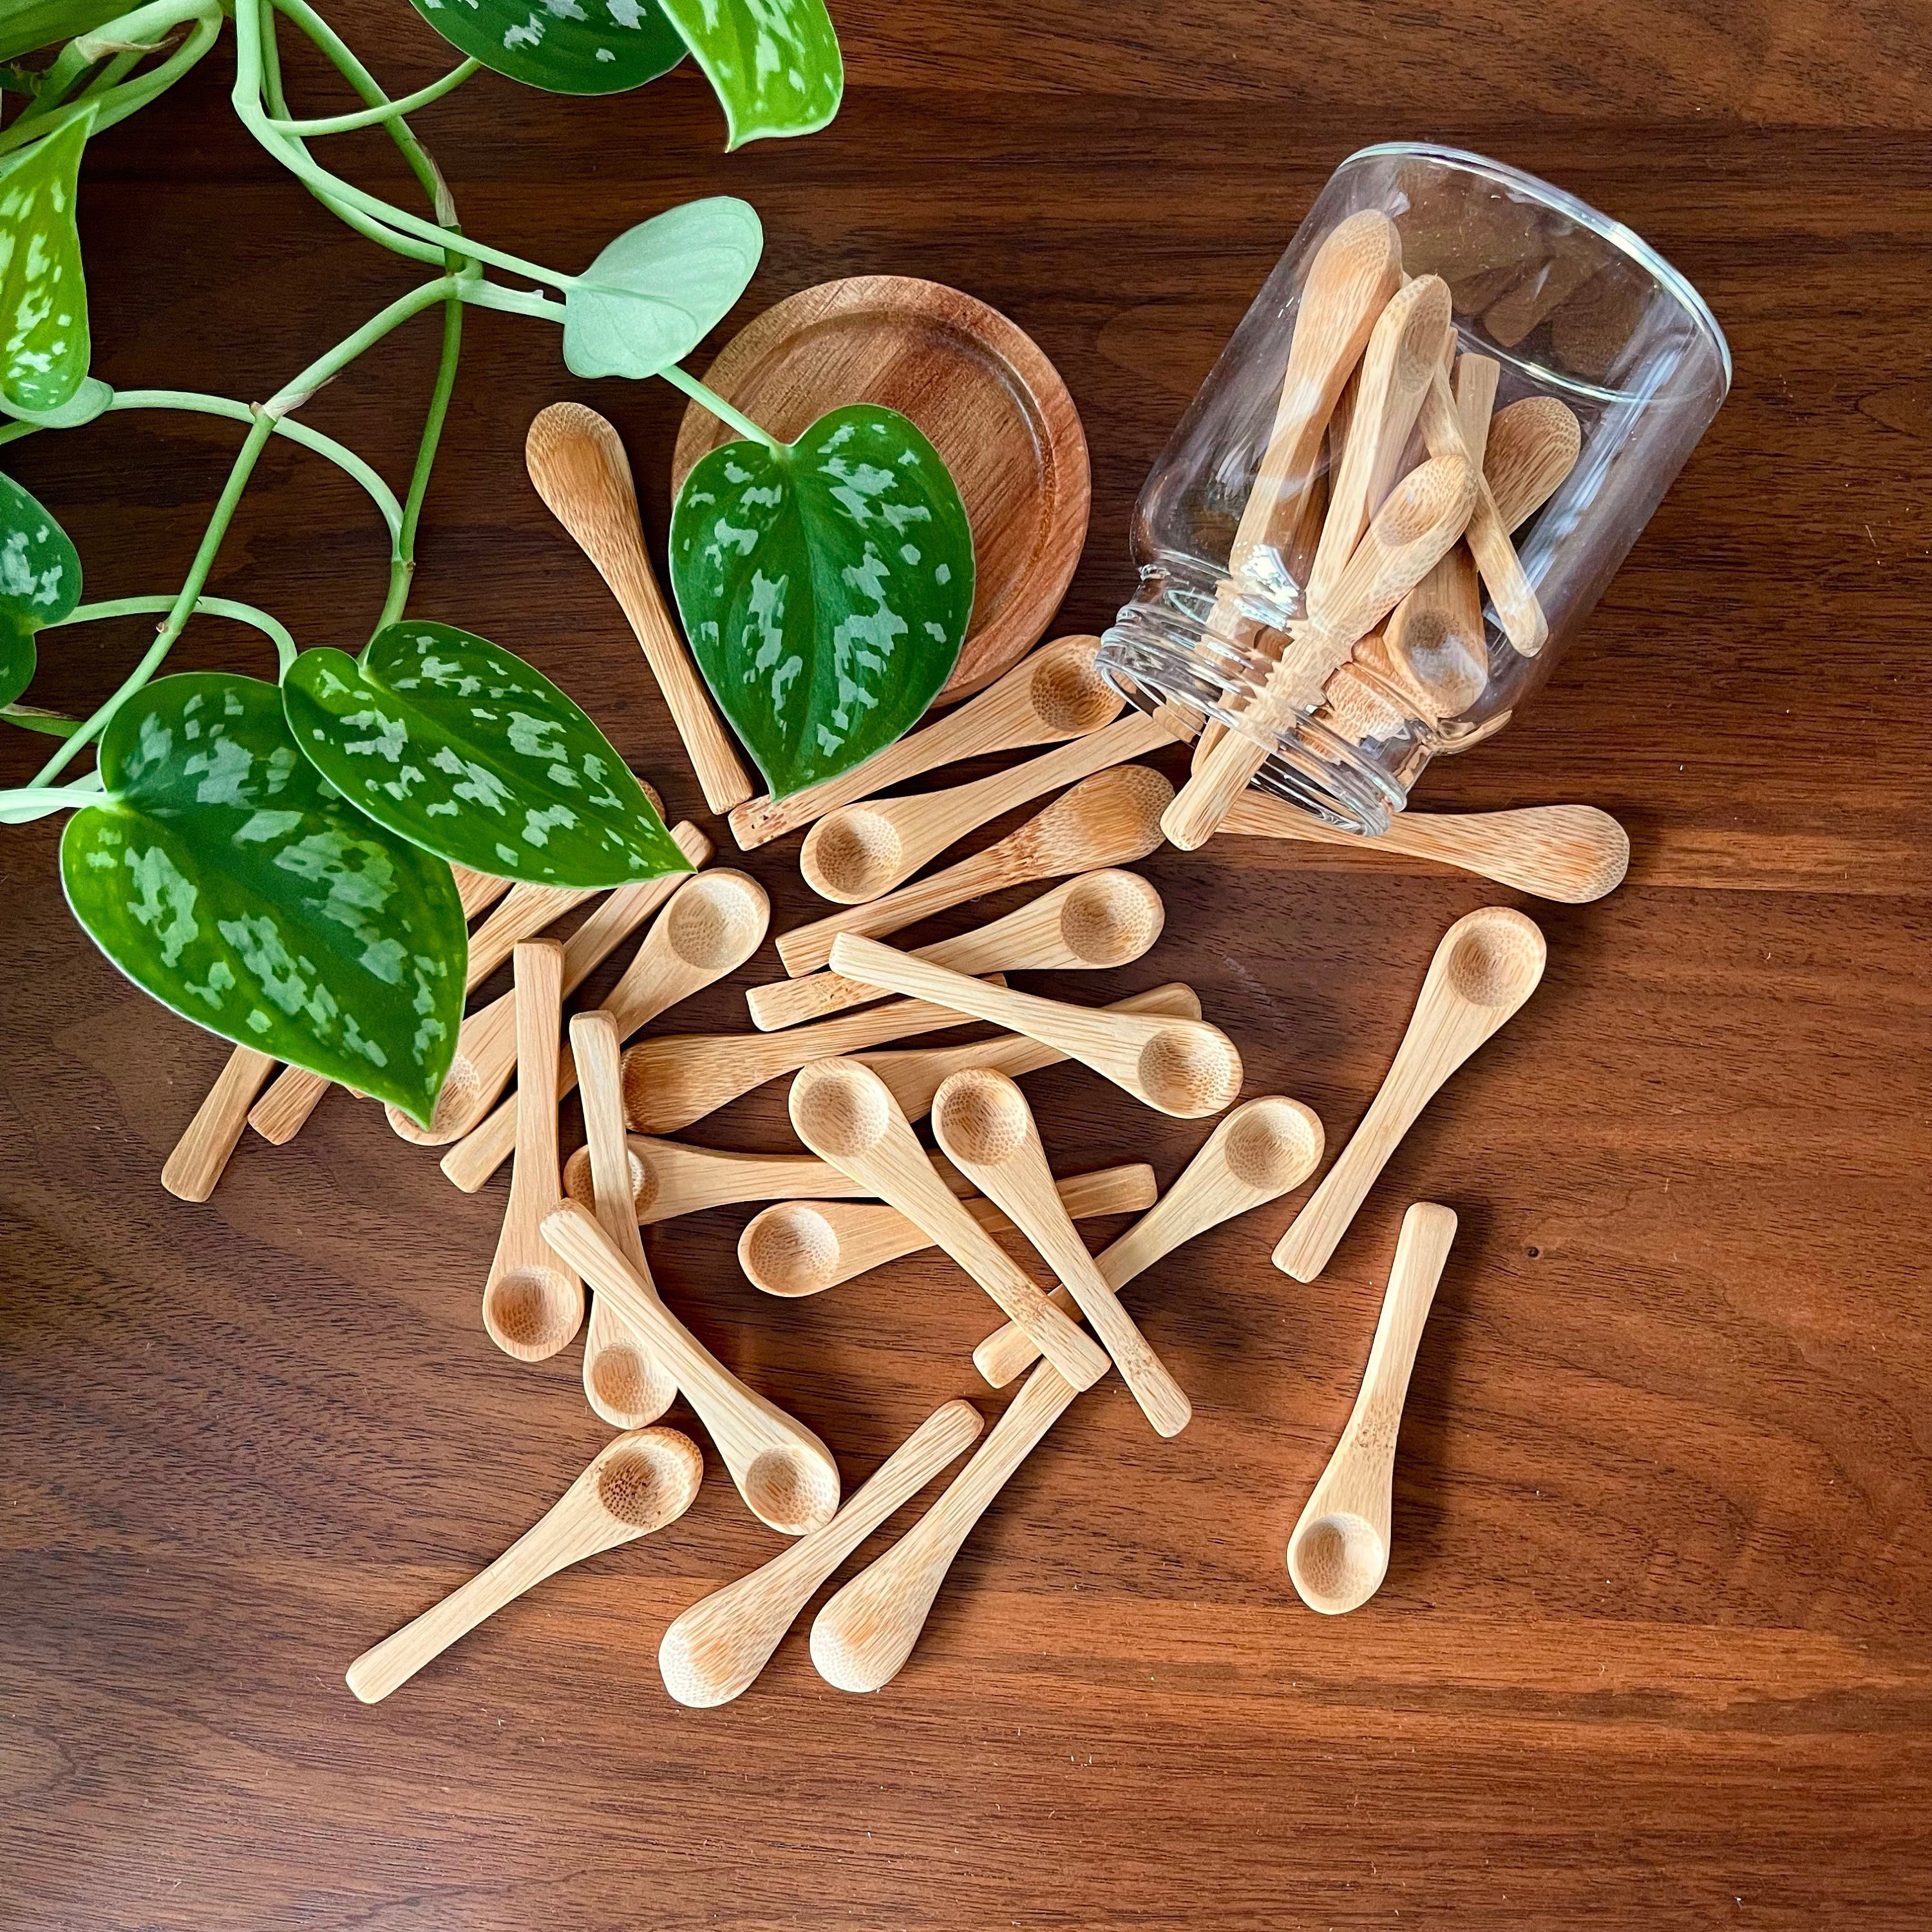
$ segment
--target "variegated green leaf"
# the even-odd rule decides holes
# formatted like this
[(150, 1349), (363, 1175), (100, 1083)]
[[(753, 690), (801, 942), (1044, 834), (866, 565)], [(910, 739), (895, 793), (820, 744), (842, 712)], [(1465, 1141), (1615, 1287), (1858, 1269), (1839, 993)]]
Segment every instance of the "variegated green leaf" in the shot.
[(419, 13), (452, 44), (500, 74), (533, 87), (568, 94), (603, 94), (637, 88), (674, 67), (686, 52), (684, 41), (652, 0), (412, 0)]
[(79, 390), (87, 372), (90, 348), (84, 277), (76, 224), (76, 172), (92, 123), (91, 114), (69, 122), (46, 137), (0, 160), (0, 396), (22, 410), (43, 412), (61, 409)]
[(11, 478), (0, 475), (0, 704), (10, 703), (27, 688), (37, 664), (34, 632), (68, 616), (78, 603), (82, 582), (81, 566), (75, 548), (58, 524), (36, 500)]
[(404, 620), (379, 632), (358, 660), (324, 648), (302, 652), (284, 676), (284, 706), (297, 744), (331, 782), (371, 818), (429, 850), (481, 872), (551, 886), (604, 887), (691, 868), (632, 773), (598, 728), (572, 700), (527, 663), (486, 640), (446, 625)]
[(704, 458), (688, 474), (673, 511), (670, 558), (674, 587), (692, 649), (718, 704), (758, 762), (773, 796), (781, 797), (850, 769), (902, 734), (920, 716), (952, 671), (964, 635), (975, 588), (972, 535), (959, 494), (942, 460), (916, 425), (895, 411), (856, 404), (820, 417), (795, 443), (776, 449), (745, 440), (728, 443)]
[(823, 0), (658, 0), (713, 86), (726, 115), (730, 149), (758, 138), (803, 135), (824, 126), (835, 116), (842, 98), (843, 68), (838, 38)]
[(0, 394), (0, 412), (15, 419), (31, 422), (39, 428), (64, 429), (82, 426), (96, 419), (111, 406), (115, 395), (112, 387), (92, 376), (87, 376), (65, 403), (53, 410), (28, 410), (16, 406)]
[(379, 1096), (427, 1123), (454, 1052), (463, 1004), (467, 935), (448, 866), (372, 824), (341, 798), (295, 749), (274, 686), (228, 674), (194, 674), (160, 678), (136, 694), (112, 719), (100, 746), (104, 801), (79, 811), (65, 828), (60, 851), (64, 884), (74, 914), (110, 959), (163, 1004), (213, 1032)]
[(686, 356), (728, 311), (752, 279), (763, 250), (762, 226), (754, 208), (735, 197), (718, 196), (681, 204), (628, 230), (608, 245), (566, 292), (562, 352), (572, 373), (588, 378), (614, 375), (640, 379), (655, 375)]

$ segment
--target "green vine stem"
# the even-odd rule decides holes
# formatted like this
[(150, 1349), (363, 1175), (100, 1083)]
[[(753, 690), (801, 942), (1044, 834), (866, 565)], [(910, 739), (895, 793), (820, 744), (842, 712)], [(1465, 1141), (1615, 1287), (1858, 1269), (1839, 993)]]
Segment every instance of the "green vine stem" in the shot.
[[(192, 614), (220, 616), (250, 627), (268, 638), (276, 649), (278, 674), (288, 669), (298, 650), (292, 633), (278, 619), (256, 606), (236, 600), (206, 596), (197, 598)], [(132, 596), (80, 606), (50, 630), (131, 615), (156, 614), (171, 610), (177, 600), (174, 595)]]
[(472, 56), (436, 80), (402, 98), (371, 106), (358, 112), (308, 120), (272, 119), (268, 124), (277, 134), (302, 140), (356, 130), (380, 123), (395, 121), (438, 100), (481, 69), (482, 63)]
[(776, 452), (784, 448), (776, 438), (675, 363), (659, 371), (663, 379), (747, 438)]
[[(218, 0), (154, 0), (154, 3), (111, 22), (72, 45), (61, 57), (62, 61), (88, 40), (115, 46), (154, 40), (184, 23), (191, 23), (189, 34), (166, 59), (149, 71), (100, 91), (87, 90), (79, 99), (40, 112), (38, 98), (0, 136), (0, 154), (52, 133), (74, 119), (92, 116), (95, 133), (112, 126), (146, 105), (178, 81), (213, 46), (224, 16)], [(82, 71), (93, 62), (81, 62)]]

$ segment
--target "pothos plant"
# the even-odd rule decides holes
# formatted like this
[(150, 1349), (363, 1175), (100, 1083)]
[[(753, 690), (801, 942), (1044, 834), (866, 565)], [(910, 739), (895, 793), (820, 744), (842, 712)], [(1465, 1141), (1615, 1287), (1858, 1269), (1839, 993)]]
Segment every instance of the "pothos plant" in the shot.
[[(954, 482), (926, 438), (902, 416), (863, 404), (838, 410), (782, 445), (679, 366), (748, 284), (764, 240), (755, 211), (731, 196), (686, 202), (630, 228), (575, 274), (528, 261), (465, 235), (448, 187), (409, 119), (484, 68), (539, 88), (587, 95), (634, 88), (692, 56), (724, 106), (730, 144), (816, 130), (836, 113), (843, 87), (839, 48), (822, 0), (421, 0), (422, 15), (466, 56), (431, 85), (393, 100), (308, 0), (0, 0), (0, 85), (25, 100), (0, 134), (0, 443), (164, 409), (230, 418), (247, 430), (183, 582), (170, 593), (82, 604), (81, 561), (56, 519), (16, 482), (0, 476), (0, 718), (61, 741), (28, 784), (0, 793), (0, 820), (17, 824), (69, 809), (59, 859), (72, 910), (109, 958), (162, 1003), (214, 1033), (379, 1096), (427, 1122), (455, 1048), (467, 944), (450, 863), (546, 886), (608, 886), (688, 868), (638, 782), (592, 721), (555, 684), (484, 638), (408, 612), (423, 504), (456, 376), (465, 307), (502, 309), (560, 329), (564, 363), (578, 376), (663, 377), (718, 414), (739, 434), (692, 470), (673, 511), (673, 584), (694, 652), (716, 696), (778, 795), (850, 768), (906, 730), (945, 682), (962, 641), (974, 583), (970, 534)], [(262, 402), (174, 390), (114, 391), (94, 375), (75, 201), (86, 142), (157, 98), (211, 50), (232, 17), (236, 114), (308, 191), (352, 230), (430, 272)], [(226, 532), (265, 445), (278, 435), (340, 466), (368, 493), (392, 542), (387, 595), (362, 654), (307, 649), (270, 613), (205, 590)], [(315, 391), (412, 316), (440, 313), (442, 352), (403, 498), (350, 448), (301, 424), (297, 413)], [(153, 643), (91, 717), (66, 718), (24, 702), (39, 655), (73, 625), (136, 613), (158, 618)], [(423, 190), (428, 214), (395, 206), (328, 169), (310, 144), (374, 124), (386, 129)], [(277, 652), (276, 682), (224, 674), (156, 674), (196, 615), (252, 626)], [(277, 38), (285, 27), (308, 37), (366, 104), (358, 112), (304, 118), (285, 99)]]

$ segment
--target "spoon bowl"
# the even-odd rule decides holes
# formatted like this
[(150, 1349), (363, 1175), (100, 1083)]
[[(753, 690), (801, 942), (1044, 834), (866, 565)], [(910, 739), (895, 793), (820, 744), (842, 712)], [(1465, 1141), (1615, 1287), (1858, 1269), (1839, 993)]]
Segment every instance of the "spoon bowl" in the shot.
[(1204, 1023), (1182, 1023), (1165, 1028), (1150, 1037), (1140, 1050), (1136, 1066), (1138, 1081), (1149, 1102), (1160, 1111), (1181, 1118), (1201, 1118), (1221, 1112), (1238, 1096), (1244, 1074), (1240, 1058), (1227, 1038)]
[(972, 1069), (953, 1075), (936, 1095), (932, 1117), (935, 1135), (957, 1163), (986, 1166), (1003, 1165), (1025, 1145), (1034, 1129), (1033, 1116), (1016, 1084), (1006, 1076), (986, 1069)]
[(788, 1298), (802, 1298), (822, 1292), (838, 1281), (844, 1258), (842, 1240), (827, 1216), (814, 1204), (794, 1202), (777, 1204), (762, 1211), (748, 1227), (741, 1246), (741, 1261), (748, 1279), (768, 1292)]
[(878, 896), (906, 876), (905, 840), (889, 812), (865, 804), (844, 807), (820, 820), (808, 832), (800, 855), (801, 871), (820, 896), (847, 903), (858, 903)]
[(640, 1535), (663, 1527), (684, 1514), (694, 1500), (702, 1477), (702, 1456), (690, 1439), (672, 1429), (648, 1428), (621, 1436), (602, 1450), (594, 1463), (596, 1502), (613, 1523)]
[(484, 1300), (484, 1324), (499, 1347), (519, 1360), (542, 1360), (564, 1347), (576, 1334), (583, 1318), (584, 1300), (580, 1285), (555, 1268), (523, 1265), (497, 1276), (488, 1285)]
[(1355, 1609), (1374, 1594), (1385, 1576), (1389, 1557), (1388, 1546), (1366, 1517), (1343, 1510), (1320, 1516), (1298, 1530), (1288, 1551), (1288, 1567), (1297, 1592), (1310, 1607), (1325, 1614), (1341, 1614)]
[(1216, 1131), (1220, 1137), (1220, 1156), (1228, 1173), (1238, 1185), (1263, 1200), (1277, 1198), (1300, 1183), (1318, 1162), (1324, 1142), (1321, 1121), (1303, 1104), (1280, 1096), (1264, 1096), (1234, 1111)]

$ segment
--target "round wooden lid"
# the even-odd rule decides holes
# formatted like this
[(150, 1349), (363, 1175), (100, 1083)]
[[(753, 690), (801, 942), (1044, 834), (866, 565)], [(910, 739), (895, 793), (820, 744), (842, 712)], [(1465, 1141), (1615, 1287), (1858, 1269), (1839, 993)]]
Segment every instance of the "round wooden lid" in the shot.
[[(703, 380), (780, 440), (790, 441), (826, 410), (861, 400), (890, 407), (910, 417), (938, 450), (958, 485), (974, 536), (976, 592), (968, 633), (954, 671), (935, 703), (950, 703), (982, 689), (1024, 656), (1046, 632), (1072, 579), (1084, 539), (1091, 497), (1088, 451), (1078, 412), (1060, 375), (1036, 343), (1004, 315), (962, 292), (922, 279), (878, 275), (832, 281), (796, 292), (752, 321), (720, 352)], [(698, 460), (735, 436), (729, 427), (694, 402), (683, 418), (673, 460), (674, 490)]]

